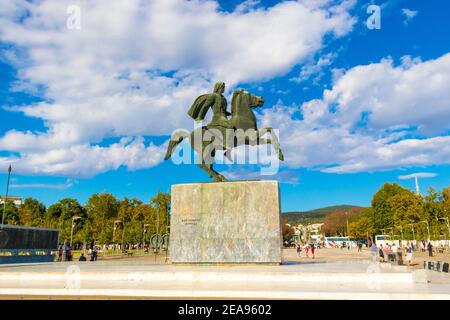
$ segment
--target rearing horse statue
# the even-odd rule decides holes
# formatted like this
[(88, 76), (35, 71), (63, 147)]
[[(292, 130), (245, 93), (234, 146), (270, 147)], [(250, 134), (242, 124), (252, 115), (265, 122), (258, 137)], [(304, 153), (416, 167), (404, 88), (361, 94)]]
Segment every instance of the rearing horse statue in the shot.
[[(226, 118), (229, 114), (226, 110), (226, 101), (222, 94), (225, 87), (224, 83), (219, 82), (215, 84), (214, 93), (203, 95), (197, 98), (193, 105), (187, 113), (196, 121), (203, 120), (210, 107), (213, 111), (213, 119), (207, 126), (199, 127), (189, 134), (180, 131), (173, 134), (168, 146), (166, 154), (164, 158), (166, 160), (170, 158), (176, 146), (182, 142), (185, 138), (189, 137), (189, 141), (193, 149), (200, 155), (201, 161), (198, 165), (211, 177), (216, 181), (228, 181), (225, 177), (213, 169), (213, 164), (216, 150), (224, 150), (227, 158), (232, 161), (230, 154), (232, 149), (241, 145), (256, 145), (271, 144), (274, 148), (277, 154), (279, 160), (283, 161), (284, 157), (279, 145), (278, 138), (271, 127), (260, 129), (257, 128), (257, 123), (253, 108), (261, 107), (264, 103), (263, 97), (255, 96), (243, 90), (237, 90), (232, 94), (231, 111), (231, 119)], [(263, 138), (267, 133), (271, 134), (269, 138)]]

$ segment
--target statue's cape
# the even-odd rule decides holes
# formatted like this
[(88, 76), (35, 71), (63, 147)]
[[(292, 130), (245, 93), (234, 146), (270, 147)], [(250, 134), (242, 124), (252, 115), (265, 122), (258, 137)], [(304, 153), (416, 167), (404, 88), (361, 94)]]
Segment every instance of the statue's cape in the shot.
[(194, 102), (188, 111), (188, 115), (195, 120), (198, 121), (204, 120), (205, 117), (209, 109), (214, 103), (215, 99), (213, 94), (206, 94), (199, 96)]

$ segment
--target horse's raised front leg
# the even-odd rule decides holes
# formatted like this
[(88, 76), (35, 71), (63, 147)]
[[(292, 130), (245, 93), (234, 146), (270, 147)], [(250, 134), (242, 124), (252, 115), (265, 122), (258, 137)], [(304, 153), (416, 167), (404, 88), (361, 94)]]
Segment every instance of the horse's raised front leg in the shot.
[[(273, 129), (274, 128), (269, 127), (268, 128), (264, 128), (257, 131), (258, 140), (258, 144), (271, 144), (274, 148), (276, 152), (279, 159), (279, 160), (284, 161), (284, 156), (282, 151), (280, 147), (279, 141), (277, 136)], [(260, 138), (266, 134), (266, 133), (270, 133), (271, 137), (269, 138)]]

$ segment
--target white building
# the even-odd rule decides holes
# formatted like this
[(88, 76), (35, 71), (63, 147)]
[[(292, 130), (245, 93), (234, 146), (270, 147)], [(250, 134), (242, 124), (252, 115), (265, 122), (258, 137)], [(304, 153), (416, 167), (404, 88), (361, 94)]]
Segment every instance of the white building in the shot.
[[(21, 197), (13, 196), (8, 196), (7, 199), (9, 201), (11, 201), (17, 206), (21, 205), (23, 202)], [(5, 196), (0, 196), (0, 205), (3, 205), (5, 201)]]
[(297, 239), (303, 241), (308, 241), (311, 239), (315, 241), (320, 241), (321, 235), (321, 228), (323, 224), (324, 223), (319, 223), (315, 224), (305, 225), (299, 224), (298, 226), (294, 226), (294, 231)]
[(323, 225), (323, 223), (317, 223), (315, 224), (307, 225), (306, 227), (309, 232), (316, 235), (321, 233), (321, 229)]

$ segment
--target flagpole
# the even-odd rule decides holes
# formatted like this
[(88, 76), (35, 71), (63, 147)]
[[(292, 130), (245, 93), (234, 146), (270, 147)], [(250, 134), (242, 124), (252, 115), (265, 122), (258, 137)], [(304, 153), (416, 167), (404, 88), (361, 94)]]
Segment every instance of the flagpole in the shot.
[(8, 195), (9, 189), (10, 177), (12, 169), (11, 165), (9, 165), (8, 172), (8, 177), (6, 191), (6, 195), (4, 201), (3, 215), (2, 216), (1, 229), (3, 229), (5, 216), (6, 210), (6, 206)]

